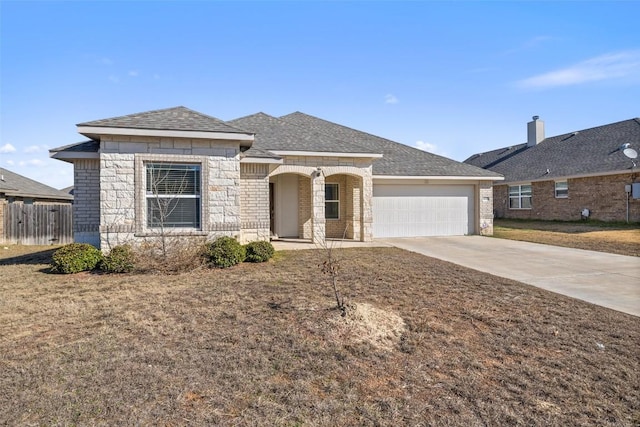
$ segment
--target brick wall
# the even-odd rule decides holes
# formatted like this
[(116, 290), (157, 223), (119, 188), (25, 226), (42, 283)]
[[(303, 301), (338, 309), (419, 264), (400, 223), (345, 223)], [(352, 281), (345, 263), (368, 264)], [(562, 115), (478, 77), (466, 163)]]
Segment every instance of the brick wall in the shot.
[(241, 178), (240, 185), (240, 202), (241, 234), (240, 239), (242, 243), (245, 243), (258, 240), (269, 240), (270, 236), (269, 187), (269, 177), (268, 179), (269, 167), (265, 164), (243, 164), (240, 165)]
[(298, 183), (298, 229), (300, 238), (308, 239), (312, 239), (312, 214), (311, 205), (312, 201), (311, 196), (311, 179), (304, 176), (299, 176)]
[[(494, 209), (497, 218), (508, 218), (554, 220), (580, 220), (582, 210), (586, 208), (590, 210), (592, 219), (604, 221), (626, 221), (627, 207), (627, 196), (624, 186), (636, 182), (640, 182), (640, 173), (628, 173), (617, 175), (568, 179), (568, 198), (555, 198), (555, 181), (532, 182), (532, 209), (526, 210), (516, 210), (508, 208), (508, 185), (494, 185)], [(629, 198), (629, 221), (634, 222), (640, 222), (640, 200)]]
[[(339, 219), (325, 219), (326, 223), (326, 234), (327, 238), (343, 238), (348, 223), (347, 206), (351, 203), (347, 200), (346, 179), (346, 175), (333, 175), (325, 178), (325, 184), (333, 184), (337, 183), (339, 188)], [(347, 231), (351, 231), (352, 227), (348, 227)]]
[(100, 221), (100, 161), (96, 159), (79, 159), (74, 162), (74, 190), (73, 221), (74, 241), (81, 243), (89, 243), (96, 246), (100, 246), (100, 235), (99, 231)]

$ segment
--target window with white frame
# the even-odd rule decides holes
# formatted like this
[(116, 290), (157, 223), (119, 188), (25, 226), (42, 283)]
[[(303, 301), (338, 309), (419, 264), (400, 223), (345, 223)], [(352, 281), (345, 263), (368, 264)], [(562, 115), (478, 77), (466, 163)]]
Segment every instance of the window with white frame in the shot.
[(339, 185), (336, 183), (325, 183), (325, 219), (339, 219)]
[(555, 184), (555, 197), (558, 198), (568, 198), (568, 182), (566, 181), (556, 181)]
[(157, 163), (146, 163), (146, 198), (147, 228), (192, 228), (199, 229), (201, 225), (201, 165), (187, 164)]
[(531, 184), (527, 185), (523, 185), (509, 186), (509, 209), (531, 209), (532, 191)]

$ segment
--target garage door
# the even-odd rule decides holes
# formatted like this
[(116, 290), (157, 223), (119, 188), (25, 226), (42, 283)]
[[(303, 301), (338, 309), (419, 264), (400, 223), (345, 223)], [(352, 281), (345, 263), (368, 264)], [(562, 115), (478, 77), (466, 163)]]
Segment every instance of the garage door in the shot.
[(470, 185), (412, 185), (374, 184), (373, 191), (373, 231), (374, 237), (398, 237), (464, 235), (474, 233), (474, 187)]

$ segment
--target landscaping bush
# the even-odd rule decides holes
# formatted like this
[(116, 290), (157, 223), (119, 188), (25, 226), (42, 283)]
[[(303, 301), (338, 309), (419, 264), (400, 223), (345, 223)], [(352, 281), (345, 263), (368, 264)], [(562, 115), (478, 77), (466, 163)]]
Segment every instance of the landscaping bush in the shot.
[(130, 245), (119, 245), (112, 248), (108, 255), (104, 257), (99, 266), (101, 271), (108, 273), (124, 273), (133, 271), (135, 264), (135, 255)]
[(273, 245), (267, 241), (255, 241), (245, 245), (246, 253), (246, 261), (251, 262), (265, 262), (272, 258), (275, 252)]
[(64, 246), (57, 250), (52, 257), (51, 268), (51, 272), (67, 274), (94, 270), (103, 258), (102, 253), (92, 245), (84, 243), (73, 243)]
[(246, 253), (245, 248), (238, 241), (230, 237), (220, 237), (214, 241), (206, 244), (204, 248), (204, 255), (210, 265), (220, 268), (226, 268), (244, 262)]

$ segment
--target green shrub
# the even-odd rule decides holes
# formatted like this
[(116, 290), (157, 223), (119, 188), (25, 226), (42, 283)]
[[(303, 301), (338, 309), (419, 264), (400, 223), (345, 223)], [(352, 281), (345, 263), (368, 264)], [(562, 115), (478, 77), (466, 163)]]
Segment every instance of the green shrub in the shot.
[(212, 265), (219, 268), (226, 268), (243, 262), (245, 258), (245, 248), (236, 239), (229, 237), (220, 237), (214, 241), (206, 244), (204, 248), (204, 255), (208, 262)]
[(267, 241), (255, 241), (245, 245), (246, 251), (246, 261), (251, 262), (265, 262), (272, 258), (275, 252), (273, 245)]
[(112, 248), (108, 255), (104, 257), (99, 266), (100, 270), (107, 273), (124, 273), (133, 271), (135, 264), (135, 255), (130, 245), (119, 245)]
[(74, 243), (63, 246), (52, 255), (51, 272), (67, 274), (93, 270), (99, 264), (103, 257), (101, 251), (89, 244), (83, 243)]

